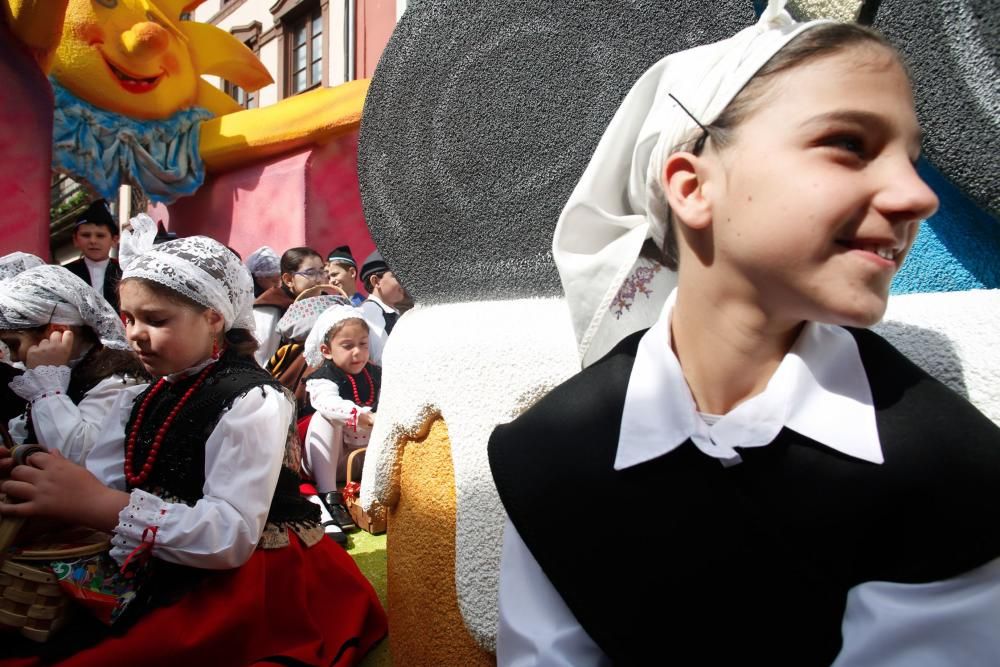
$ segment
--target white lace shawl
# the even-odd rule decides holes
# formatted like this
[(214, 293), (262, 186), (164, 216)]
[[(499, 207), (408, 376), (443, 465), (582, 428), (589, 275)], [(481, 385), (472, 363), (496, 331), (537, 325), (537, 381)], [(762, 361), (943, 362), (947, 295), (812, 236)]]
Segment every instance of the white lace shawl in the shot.
[(125, 350), (129, 349), (121, 319), (109, 303), (88, 284), (63, 267), (43, 264), (22, 272), (0, 283), (0, 329), (11, 330), (39, 327), (52, 323), (75, 326), (85, 325), (91, 328), (105, 347)]
[(124, 235), (121, 244), (120, 259), (123, 269), (122, 281), (137, 278), (155, 282), (221, 314), (225, 322), (225, 329), (240, 328), (253, 331), (255, 327), (252, 313), (253, 291), (251, 274), (235, 255), (219, 242), (204, 236), (188, 237), (153, 246), (153, 240), (156, 234), (156, 223), (144, 213), (131, 220), (131, 230)]
[(46, 264), (43, 260), (35, 255), (29, 253), (19, 252), (14, 252), (0, 258), (0, 280), (5, 280), (21, 273), (26, 270)]

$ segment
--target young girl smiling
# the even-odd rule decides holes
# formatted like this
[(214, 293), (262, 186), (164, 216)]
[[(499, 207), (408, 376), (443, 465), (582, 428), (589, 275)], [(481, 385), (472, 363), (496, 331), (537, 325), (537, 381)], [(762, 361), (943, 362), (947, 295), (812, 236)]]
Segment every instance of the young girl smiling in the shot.
[[(938, 200), (915, 171), (921, 140), (907, 75), (893, 47), (865, 28), (824, 22), (796, 25), (774, 0), (757, 23), (728, 40), (668, 56), (643, 76), (626, 97), (559, 220), (553, 245), (586, 368), (490, 439), (490, 463), (508, 517), (501, 566), (498, 660), (503, 665), (687, 664), (902, 665), (990, 664), (1000, 652), (996, 626), (1000, 604), (1000, 534), (990, 528), (1000, 517), (994, 496), (1000, 477), (1000, 430), (974, 408), (913, 365), (879, 337), (865, 330), (884, 314), (891, 280), (912, 244), (920, 221), (934, 213)], [(624, 522), (641, 530), (642, 547), (612, 553), (594, 540), (593, 529)], [(552, 517), (548, 511), (585, 491), (608, 500)], [(645, 281), (633, 305), (618, 292), (626, 279)], [(650, 246), (663, 265), (646, 260)]]
[(346, 553), (323, 535), (316, 507), (299, 495), (298, 446), (294, 428), (295, 408), (286, 391), (253, 361), (252, 278), (231, 252), (206, 237), (192, 237), (152, 247), (153, 230), (140, 223), (123, 246), (124, 271), (120, 292), (128, 340), (149, 372), (160, 379), (134, 400), (117, 401), (84, 469), (54, 454), (37, 454), (13, 470), (0, 489), (20, 503), (0, 505), (2, 515), (47, 517), (112, 532), (112, 571), (150, 556), (146, 582), (133, 603), (146, 606), (125, 632), (85, 637), (64, 664), (134, 664), (140, 655), (143, 664), (254, 664), (260, 661), (303, 664), (355, 663), (385, 632), (385, 618), (375, 593)]

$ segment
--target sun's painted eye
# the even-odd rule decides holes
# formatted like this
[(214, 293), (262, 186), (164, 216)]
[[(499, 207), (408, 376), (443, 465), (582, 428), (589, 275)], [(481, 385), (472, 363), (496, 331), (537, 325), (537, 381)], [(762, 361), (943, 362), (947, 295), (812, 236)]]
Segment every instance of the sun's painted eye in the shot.
[(111, 9), (116, 8), (118, 4), (118, 0), (96, 0), (97, 3), (106, 8)]

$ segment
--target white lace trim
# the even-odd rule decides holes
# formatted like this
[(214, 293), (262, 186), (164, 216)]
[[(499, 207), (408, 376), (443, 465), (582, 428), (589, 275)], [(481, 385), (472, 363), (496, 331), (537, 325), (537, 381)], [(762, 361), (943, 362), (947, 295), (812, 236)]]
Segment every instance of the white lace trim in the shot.
[[(115, 534), (111, 541), (112, 547), (110, 554), (119, 564), (123, 564), (125, 560), (142, 542), (144, 532), (149, 528), (162, 526), (167, 514), (167, 503), (158, 497), (139, 489), (135, 489), (131, 492), (129, 504), (120, 511), (118, 524), (114, 530)], [(147, 532), (146, 543), (152, 539)]]
[(209, 358), (193, 366), (178, 372), (164, 376), (168, 383), (173, 383), (191, 376), (206, 368), (218, 360), (214, 357), (209, 357)]
[(21, 375), (14, 378), (9, 384), (10, 388), (20, 397), (31, 402), (54, 395), (65, 394), (68, 388), (72, 369), (68, 366), (40, 366), (33, 369), (28, 369)]

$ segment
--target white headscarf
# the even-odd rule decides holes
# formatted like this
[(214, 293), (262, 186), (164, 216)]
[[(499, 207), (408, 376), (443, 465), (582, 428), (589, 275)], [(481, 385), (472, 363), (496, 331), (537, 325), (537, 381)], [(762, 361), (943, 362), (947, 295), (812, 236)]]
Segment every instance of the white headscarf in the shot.
[(35, 255), (29, 253), (19, 252), (14, 252), (0, 258), (0, 280), (4, 280), (31, 268), (46, 264), (43, 260)]
[(252, 311), (253, 296), (252, 277), (234, 253), (219, 242), (204, 236), (187, 237), (153, 246), (153, 241), (156, 234), (156, 223), (144, 213), (131, 220), (131, 228), (122, 238), (119, 257), (123, 270), (122, 281), (132, 278), (139, 278), (160, 284), (222, 315), (226, 332), (235, 327), (254, 331), (254, 323)]
[(362, 310), (348, 305), (336, 305), (327, 309), (320, 315), (308, 336), (305, 343), (303, 353), (307, 362), (311, 366), (319, 366), (324, 360), (319, 346), (324, 343), (328, 332), (339, 322), (349, 319), (360, 319), (368, 323)]
[(0, 330), (10, 330), (31, 328), (54, 324), (90, 327), (105, 347), (125, 350), (129, 349), (121, 319), (109, 303), (88, 284), (68, 270), (60, 266), (43, 264), (20, 273), (0, 283)]
[(280, 275), (280, 258), (273, 249), (268, 246), (262, 246), (249, 255), (245, 262), (247, 268), (254, 277), (261, 277), (276, 276)]
[(771, 0), (758, 22), (728, 39), (670, 55), (653, 65), (633, 86), (610, 123), (582, 177), (563, 210), (554, 233), (553, 254), (569, 304), (583, 366), (591, 365), (628, 334), (652, 326), (671, 288), (677, 283), (675, 274), (638, 257), (645, 239), (652, 239), (662, 249), (667, 228), (667, 212), (660, 202), (660, 182), (666, 160), (684, 140), (697, 136), (698, 126), (669, 95), (673, 95), (705, 126), (714, 121), (753, 76), (776, 53), (802, 31), (826, 21), (798, 24), (784, 10), (785, 0)]

